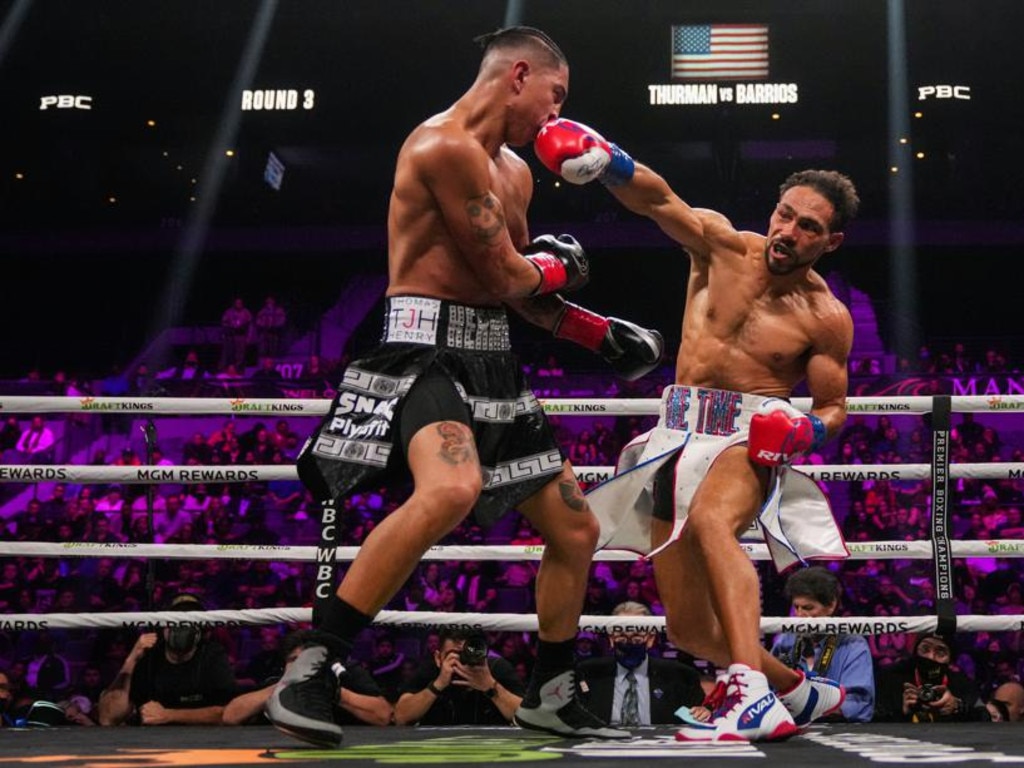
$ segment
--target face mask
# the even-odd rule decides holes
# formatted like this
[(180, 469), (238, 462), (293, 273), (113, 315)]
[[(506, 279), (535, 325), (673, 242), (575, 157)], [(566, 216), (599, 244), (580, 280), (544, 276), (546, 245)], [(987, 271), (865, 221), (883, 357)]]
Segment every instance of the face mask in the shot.
[(922, 683), (934, 685), (942, 684), (946, 678), (948, 671), (949, 665), (932, 660), (918, 655), (915, 660), (916, 669)]
[(195, 649), (198, 644), (199, 638), (199, 630), (193, 627), (185, 626), (171, 627), (168, 633), (167, 640), (167, 645), (168, 649), (177, 653), (186, 653)]
[(627, 669), (634, 669), (641, 665), (647, 657), (647, 647), (645, 643), (634, 643), (622, 641), (615, 643), (614, 649), (616, 661)]

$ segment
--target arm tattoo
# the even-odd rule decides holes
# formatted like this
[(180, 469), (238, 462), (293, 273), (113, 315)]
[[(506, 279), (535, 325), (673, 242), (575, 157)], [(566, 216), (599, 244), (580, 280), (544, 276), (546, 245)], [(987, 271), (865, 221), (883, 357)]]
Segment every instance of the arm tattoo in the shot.
[(586, 501), (577, 483), (572, 481), (563, 480), (559, 482), (559, 491), (562, 499), (569, 508), (575, 511), (584, 511), (586, 508)]
[(454, 465), (465, 463), (474, 459), (476, 455), (472, 435), (468, 427), (458, 422), (440, 422), (437, 429), (443, 441), (439, 453), (440, 458), (447, 463)]
[(504, 213), (500, 201), (488, 192), (480, 197), (470, 199), (465, 206), (470, 220), (470, 224), (475, 233), (478, 240), (485, 243), (490, 243), (501, 236), (507, 229)]

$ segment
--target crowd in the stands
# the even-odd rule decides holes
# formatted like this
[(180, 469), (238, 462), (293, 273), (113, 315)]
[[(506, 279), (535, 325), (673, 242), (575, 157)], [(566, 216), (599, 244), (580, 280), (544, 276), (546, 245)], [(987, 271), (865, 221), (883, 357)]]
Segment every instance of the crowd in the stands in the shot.
[[(0, 553), (6, 542), (99, 542), (114, 543), (308, 545), (320, 534), (316, 502), (297, 479), (266, 482), (144, 485), (40, 483), (33, 493), (15, 495), (7, 488), (0, 527)], [(315, 565), (309, 562), (213, 557), (203, 559), (122, 557), (113, 549), (104, 557), (49, 557), (0, 554), (0, 614), (139, 612), (161, 606), (170, 595), (185, 592), (199, 596), (207, 610), (310, 606)], [(96, 442), (88, 461), (98, 465), (285, 465), (293, 463), (305, 437), (295, 419), (215, 418), (166, 453), (160, 444), (143, 446), (113, 416), (8, 415), (0, 429), (0, 447), (6, 464), (53, 464), (58, 446), (54, 420), (73, 430), (77, 419), (104, 419), (105, 438)], [(118, 671), (139, 630), (53, 629), (23, 628), (2, 621), (0, 663), (15, 691), (53, 701), (82, 697), (86, 711)], [(388, 609), (532, 613), (536, 561), (452, 561), (424, 560)], [(931, 480), (890, 477), (826, 484), (847, 542), (916, 541), (930, 538)], [(936, 608), (935, 577), (930, 559), (854, 559), (830, 565), (845, 586), (844, 614), (868, 616), (934, 615)], [(933, 439), (927, 416), (852, 414), (841, 434), (806, 461), (823, 464), (890, 465), (929, 463)], [(1024, 479), (952, 481), (950, 535), (959, 540), (1024, 539)], [(955, 560), (955, 590), (961, 615), (1024, 614), (1024, 577), (1016, 559), (997, 557)], [(623, 444), (654, 424), (651, 417), (553, 418), (566, 456), (578, 467), (613, 465)], [(365, 631), (355, 653), (384, 691), (395, 692), (437, 642), (437, 633), (378, 627)], [(594, 562), (583, 614), (606, 615), (623, 600), (644, 604), (656, 615), (662, 613), (650, 563), (641, 560)], [(977, 633), (960, 635), (954, 663), (989, 689), (1022, 675), (1022, 632)], [(952, 462), (1024, 462), (1024, 446), (1011, 425), (1004, 429), (989, 418), (954, 413), (951, 446)], [(266, 680), (267, 654), (277, 651), (287, 626), (210, 629), (213, 639), (224, 644), (241, 688), (256, 687)], [(971, 361), (962, 344), (946, 350), (923, 350), (920, 359), (900, 364), (902, 373), (945, 375), (1005, 371), (1012, 366), (994, 349)], [(338, 544), (355, 546), (403, 499), (381, 488), (345, 499)], [(120, 380), (121, 392), (58, 372), (52, 376), (54, 393), (82, 395), (154, 392), (161, 380), (179, 376), (196, 361), (187, 355), (179, 368), (152, 373), (143, 366)], [(468, 519), (439, 544), (543, 544), (526, 520), (513, 511), (488, 530)], [(493, 632), (487, 635), (491, 651), (507, 659), (525, 680), (533, 659), (531, 633)], [(570, 396), (572, 377), (562, 371), (555, 357), (528, 366), (536, 388), (548, 396)], [(881, 668), (911, 654), (911, 638), (898, 633), (868, 637), (874, 662)], [(784, 615), (790, 608), (781, 598), (783, 581), (768, 562), (760, 562), (766, 615)], [(637, 390), (611, 380), (595, 396), (615, 394), (654, 396), (672, 373), (665, 369)], [(582, 633), (576, 646), (581, 659), (608, 651), (593, 635)], [(315, 379), (328, 382), (338, 368), (313, 359)], [(253, 378), (274, 376), (261, 361)], [(222, 376), (234, 360), (225, 360), (215, 376)]]

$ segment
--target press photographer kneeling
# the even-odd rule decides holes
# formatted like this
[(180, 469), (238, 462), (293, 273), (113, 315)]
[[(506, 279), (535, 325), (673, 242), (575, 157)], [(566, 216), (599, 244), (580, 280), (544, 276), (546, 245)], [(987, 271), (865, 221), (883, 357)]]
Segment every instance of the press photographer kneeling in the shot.
[(918, 637), (912, 658), (892, 665), (878, 672), (875, 721), (931, 722), (984, 721), (991, 719), (981, 698), (978, 683), (951, 667), (953, 638), (932, 631)]
[(440, 644), (433, 659), (424, 663), (399, 697), (395, 706), (395, 718), (398, 725), (509, 725), (525, 690), (513, 667), (503, 658), (490, 655), (483, 635), (477, 631), (443, 628), (440, 632)]

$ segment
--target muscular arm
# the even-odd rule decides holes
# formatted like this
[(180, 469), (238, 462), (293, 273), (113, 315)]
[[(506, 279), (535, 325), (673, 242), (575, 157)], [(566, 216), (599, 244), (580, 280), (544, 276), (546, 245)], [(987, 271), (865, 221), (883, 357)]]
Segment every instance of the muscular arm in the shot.
[(807, 386), (812, 399), (812, 413), (823, 421), (829, 439), (841, 430), (846, 418), (846, 401), (848, 386), (848, 360), (853, 341), (853, 323), (848, 310), (837, 300), (833, 299), (822, 320), (823, 324), (809, 358), (807, 368)]
[(446, 135), (431, 140), (414, 153), (419, 157), (425, 182), (437, 202), (447, 228), (464, 258), (465, 266), (497, 297), (504, 300), (528, 296), (539, 286), (540, 276), (536, 268), (519, 253), (510, 236), (503, 203), (490, 187), (490, 158), (481, 147), (468, 140)]
[(367, 724), (374, 725), (386, 725), (390, 724), (394, 715), (394, 709), (384, 696), (378, 695), (370, 695), (358, 693), (342, 686), (340, 690), (340, 706), (351, 714)]
[(394, 709), (395, 720), (397, 725), (408, 725), (417, 723), (427, 712), (431, 707), (438, 697), (428, 688), (415, 692), (408, 692), (401, 694), (396, 703)]
[(242, 694), (234, 698), (223, 708), (222, 721), (223, 725), (242, 725), (261, 713), (266, 702), (274, 690), (275, 685), (271, 684), (263, 688)]
[(156, 633), (145, 633), (140, 636), (122, 664), (121, 668), (112, 682), (100, 695), (98, 702), (98, 723), (105, 726), (122, 724), (132, 712), (133, 706), (130, 696), (132, 680), (137, 665), (144, 655), (155, 646), (157, 639)]
[(157, 702), (150, 701), (140, 707), (141, 720), (143, 725), (168, 725), (172, 724), (187, 725), (220, 725), (222, 721), (224, 706), (217, 705), (195, 708), (166, 708)]
[(692, 208), (673, 191), (663, 177), (645, 165), (637, 162), (635, 173), (629, 182), (607, 188), (630, 211), (651, 219), (670, 237), (696, 256), (707, 257), (712, 250), (711, 244), (718, 242), (727, 243), (732, 250), (743, 252), (744, 246), (741, 238), (726, 217), (714, 211)]

